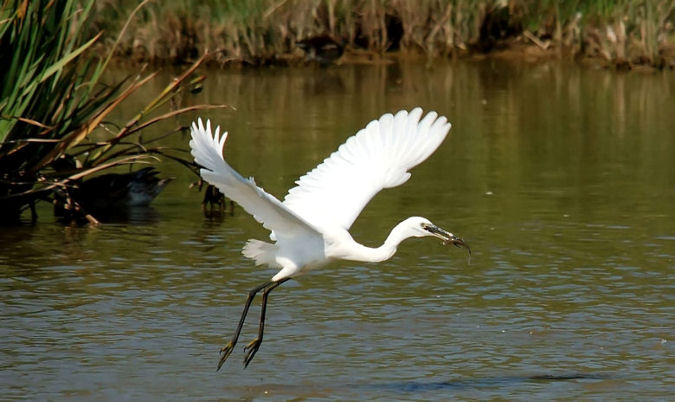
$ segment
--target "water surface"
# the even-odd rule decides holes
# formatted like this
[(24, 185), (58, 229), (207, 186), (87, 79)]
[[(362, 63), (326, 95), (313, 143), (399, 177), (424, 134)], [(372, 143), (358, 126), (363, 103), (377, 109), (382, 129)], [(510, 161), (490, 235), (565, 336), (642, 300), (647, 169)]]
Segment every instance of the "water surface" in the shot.
[[(241, 209), (221, 219), (205, 219), (200, 209), (201, 194), (186, 187), (196, 178), (169, 161), (161, 166), (163, 174), (176, 178), (150, 208), (131, 211), (126, 218), (94, 227), (65, 227), (52, 219), (48, 205), (41, 205), (39, 224), (0, 230), (1, 387), (5, 398), (142, 400), (155, 399), (454, 399), (461, 398), (564, 399), (591, 398), (666, 399), (675, 393), (673, 373), (675, 218), (675, 74), (624, 74), (567, 66), (461, 62), (452, 64), (362, 66), (210, 72), (205, 91), (183, 101), (233, 104), (238, 110), (203, 113), (231, 131), (225, 154), (233, 166), (278, 197), (361, 126), (385, 112), (418, 105), (445, 114), (453, 124), (452, 133), (429, 160), (415, 169), (408, 184), (378, 194), (351, 229), (355, 240), (377, 246), (400, 219), (420, 214), (466, 239), (474, 251), (470, 264), (464, 251), (445, 247), (430, 238), (405, 242), (395, 257), (381, 264), (340, 263), (283, 285), (272, 293), (265, 341), (249, 369), (242, 370), (243, 346), (255, 336), (257, 305), (253, 308), (238, 347), (219, 373), (215, 371), (219, 350), (234, 329), (247, 291), (275, 273), (255, 266), (239, 253), (248, 237), (266, 239), (267, 233)], [(187, 138), (176, 138), (173, 145), (186, 147)]]

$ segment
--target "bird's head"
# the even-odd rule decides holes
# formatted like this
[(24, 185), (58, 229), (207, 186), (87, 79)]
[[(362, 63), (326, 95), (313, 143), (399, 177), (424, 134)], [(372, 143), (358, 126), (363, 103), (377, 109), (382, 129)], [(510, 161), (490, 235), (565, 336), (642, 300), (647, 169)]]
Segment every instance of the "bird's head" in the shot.
[(424, 217), (411, 217), (405, 221), (411, 230), (413, 236), (418, 237), (433, 236), (441, 239), (444, 245), (452, 244), (458, 247), (462, 247), (467, 249), (470, 256), (471, 252), (470, 247), (462, 239), (447, 231), (437, 226)]

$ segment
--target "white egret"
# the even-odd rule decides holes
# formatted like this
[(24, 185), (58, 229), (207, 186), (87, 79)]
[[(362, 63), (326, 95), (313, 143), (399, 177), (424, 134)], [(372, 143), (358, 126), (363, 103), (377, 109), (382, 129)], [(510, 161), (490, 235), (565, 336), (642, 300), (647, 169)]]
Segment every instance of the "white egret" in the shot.
[(371, 123), (350, 138), (322, 163), (299, 179), (282, 202), (256, 185), (252, 178), (246, 180), (223, 159), (222, 151), (228, 132), (219, 133), (219, 126), (212, 135), (210, 121), (204, 126), (201, 120), (192, 124), (190, 147), (203, 179), (215, 186), (249, 213), (269, 231), (272, 242), (249, 239), (242, 252), (258, 264), (281, 269), (272, 278), (249, 292), (241, 317), (233, 337), (221, 350), (218, 370), (231, 353), (238, 339), (250, 305), (256, 294), (262, 290), (262, 303), (257, 337), (245, 347), (244, 366), (248, 365), (258, 350), (263, 338), (267, 299), (271, 291), (286, 281), (335, 260), (378, 262), (386, 260), (393, 256), (401, 242), (410, 237), (433, 236), (442, 239), (444, 244), (452, 244), (470, 249), (463, 240), (431, 223), (427, 218), (410, 217), (395, 226), (382, 246), (375, 248), (367, 247), (356, 242), (347, 231), (371, 198), (381, 190), (404, 184), (410, 177), (408, 170), (422, 162), (434, 152), (449, 132), (451, 125), (446, 118), (430, 112), (422, 119), (422, 109), (416, 108), (410, 112), (400, 111), (396, 115), (386, 114)]

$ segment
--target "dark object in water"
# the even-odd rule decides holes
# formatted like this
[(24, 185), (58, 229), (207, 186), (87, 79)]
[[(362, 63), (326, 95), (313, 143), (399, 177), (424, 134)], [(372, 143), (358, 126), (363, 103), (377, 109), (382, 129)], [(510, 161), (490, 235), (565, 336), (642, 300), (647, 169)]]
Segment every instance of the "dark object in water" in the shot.
[(167, 178), (161, 179), (157, 177), (158, 172), (152, 167), (147, 167), (136, 171), (123, 174), (105, 174), (85, 181), (79, 186), (80, 200), (87, 208), (96, 209), (105, 209), (113, 207), (136, 206), (147, 206), (163, 189), (171, 179)]
[[(224, 216), (227, 202), (225, 197), (215, 186), (208, 184), (204, 191), (204, 197), (202, 203), (202, 210), (206, 218), (210, 218), (218, 215), (220, 216)], [(234, 202), (229, 199), (230, 213), (232, 215), (234, 211)], [(199, 186), (200, 189), (205, 182), (200, 179)]]
[(113, 173), (101, 175), (84, 181), (74, 186), (55, 191), (54, 200), (55, 215), (64, 217), (66, 221), (78, 221), (84, 218), (92, 222), (97, 220), (90, 214), (97, 214), (108, 215), (117, 210), (131, 207), (146, 206), (161, 192), (171, 179), (157, 177), (158, 172), (152, 167), (147, 167), (136, 171), (127, 173)]
[(303, 50), (306, 54), (306, 60), (310, 61), (313, 60), (317, 61), (320, 65), (325, 66), (332, 64), (340, 58), (344, 51), (344, 47), (342, 43), (334, 39), (328, 35), (320, 35), (307, 38), (296, 42), (296, 46)]

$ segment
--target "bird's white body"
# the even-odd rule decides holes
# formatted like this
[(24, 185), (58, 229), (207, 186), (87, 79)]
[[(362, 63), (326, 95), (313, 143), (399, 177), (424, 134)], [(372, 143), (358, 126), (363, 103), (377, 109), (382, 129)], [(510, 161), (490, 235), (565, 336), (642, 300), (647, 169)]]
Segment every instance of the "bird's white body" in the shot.
[(422, 109), (416, 108), (410, 112), (400, 111), (396, 115), (386, 114), (370, 123), (340, 146), (337, 151), (297, 181), (297, 186), (291, 189), (282, 202), (256, 185), (252, 178), (247, 180), (239, 174), (223, 159), (222, 150), (228, 132), (220, 134), (219, 126), (212, 135), (210, 121), (204, 126), (200, 120), (192, 125), (192, 139), (190, 143), (195, 161), (202, 166), (201, 173), (202, 177), (240, 205), (271, 231), (271, 243), (250, 239), (242, 253), (257, 263), (281, 269), (271, 281), (297, 276), (336, 259), (379, 262), (388, 259), (394, 254), (399, 243), (406, 238), (434, 235), (427, 232), (422, 226), (430, 223), (426, 218), (414, 217), (406, 219), (394, 228), (382, 246), (373, 249), (355, 242), (348, 230), (361, 211), (374, 195), (382, 189), (398, 186), (410, 178), (408, 170), (420, 163), (436, 150), (447, 134), (451, 126), (447, 119), (431, 111), (422, 119)]

